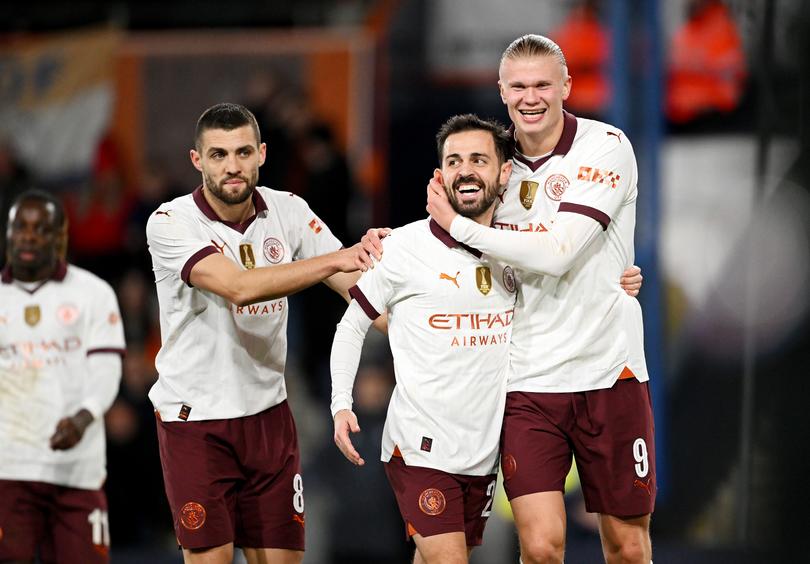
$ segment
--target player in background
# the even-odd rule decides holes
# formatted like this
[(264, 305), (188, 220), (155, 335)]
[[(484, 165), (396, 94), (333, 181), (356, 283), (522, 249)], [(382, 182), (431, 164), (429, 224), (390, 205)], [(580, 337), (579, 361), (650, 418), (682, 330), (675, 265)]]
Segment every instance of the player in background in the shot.
[(86, 564), (109, 562), (110, 541), (106, 498), (102, 488), (106, 475), (104, 415), (117, 394), (125, 349), (123, 328), (114, 291), (108, 284), (92, 274), (64, 261), (67, 227), (63, 205), (46, 192), (30, 190), (19, 195), (10, 207), (7, 231), (8, 260), (0, 284), (0, 498), (0, 562), (51, 562)]
[(303, 559), (305, 518), (303, 487), (295, 425), (287, 403), (284, 376), (286, 356), (287, 296), (322, 281), (348, 300), (348, 290), (371, 261), (358, 245), (345, 249), (302, 199), (290, 193), (257, 186), (258, 170), (267, 155), (254, 115), (241, 105), (222, 103), (207, 109), (198, 120), (190, 161), (202, 175), (202, 184), (191, 193), (163, 204), (149, 217), (147, 238), (152, 259), (160, 310), (162, 347), (155, 361), (159, 377), (149, 394), (157, 412), (159, 445), (167, 493), (176, 531), (186, 562), (231, 563), (235, 546), (241, 546), (249, 563), (297, 563)]
[(505, 488), (514, 512), (524, 564), (563, 561), (565, 537), (565, 513), (562, 488), (574, 454), (580, 474), (587, 510), (598, 514), (604, 557), (608, 563), (650, 563), (651, 555), (649, 525), (656, 492), (653, 420), (643, 348), (641, 306), (614, 283), (624, 269), (633, 264), (637, 169), (632, 146), (621, 130), (602, 122), (578, 118), (562, 110), (572, 86), (561, 49), (552, 41), (540, 35), (525, 35), (512, 42), (502, 56), (499, 72), (499, 92), (514, 125), (515, 152), (512, 175), (491, 229), (456, 214), (436, 179), (428, 186), (428, 211), (455, 239), (520, 268), (521, 294), (510, 353), (511, 368), (503, 433), (502, 462)]
[[(352, 406), (352, 390), (364, 339), (370, 325), (382, 312), (389, 312), (389, 340), (394, 360), (396, 383), (388, 409), (380, 455), (406, 525), (406, 534), (414, 539), (417, 549), (414, 562), (451, 564), (467, 562), (470, 549), (480, 544), (495, 490), (500, 429), (505, 400), (509, 341), (517, 289), (512, 268), (454, 240), (429, 217), (394, 230), (386, 240), (384, 257), (374, 270), (367, 271), (350, 293), (354, 298), (337, 328), (332, 349), (332, 406), (336, 443), (348, 460), (361, 466), (364, 462), (352, 444), (348, 433), (360, 431)], [(490, 225), (497, 196), (509, 177), (511, 140), (502, 125), (467, 114), (450, 118), (437, 133), (439, 160), (452, 209), (482, 225)]]

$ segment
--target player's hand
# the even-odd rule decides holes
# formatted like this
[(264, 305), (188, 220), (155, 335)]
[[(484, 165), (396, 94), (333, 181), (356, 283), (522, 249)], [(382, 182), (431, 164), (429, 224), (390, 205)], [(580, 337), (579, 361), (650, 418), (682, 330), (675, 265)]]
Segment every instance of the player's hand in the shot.
[(360, 456), (352, 444), (349, 433), (358, 433), (360, 430), (355, 413), (349, 409), (344, 409), (337, 412), (334, 418), (334, 441), (342, 453), (349, 461), (358, 466), (364, 465), (365, 461)]
[(620, 284), (622, 288), (629, 296), (634, 297), (638, 295), (642, 285), (643, 277), (641, 274), (641, 270), (637, 265), (633, 265), (625, 270), (620, 279)]
[(361, 238), (360, 243), (368, 254), (374, 257), (378, 261), (381, 259), (383, 251), (382, 240), (391, 233), (391, 228), (372, 228)]
[(82, 409), (75, 415), (71, 417), (66, 417), (59, 420), (54, 433), (50, 439), (50, 447), (54, 450), (66, 450), (75, 446), (81, 439), (87, 426), (91, 423), (93, 418), (89, 411)]
[(444, 188), (443, 180), (440, 169), (436, 169), (433, 176), (429, 182), (427, 188), (427, 203), (426, 210), (435, 221), (444, 229), (449, 232), (451, 223), (457, 215), (450, 202)]
[(358, 270), (364, 272), (374, 267), (374, 262), (370, 255), (366, 252), (361, 243), (358, 243), (348, 248), (342, 249), (336, 253), (338, 260), (338, 268), (340, 272), (354, 272)]

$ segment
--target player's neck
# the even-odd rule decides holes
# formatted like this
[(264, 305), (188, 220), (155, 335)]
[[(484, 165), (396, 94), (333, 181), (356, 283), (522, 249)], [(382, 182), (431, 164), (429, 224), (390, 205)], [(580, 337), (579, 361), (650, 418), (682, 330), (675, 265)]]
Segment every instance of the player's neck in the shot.
[(203, 188), (203, 196), (207, 202), (219, 218), (228, 222), (239, 224), (243, 223), (255, 213), (252, 196), (238, 204), (231, 204), (224, 202), (212, 194), (210, 190)]
[(47, 280), (53, 277), (56, 271), (57, 265), (56, 263), (53, 264), (34, 269), (22, 267), (12, 264), (11, 269), (12, 276), (14, 280), (25, 283), (35, 283)]
[(524, 155), (528, 157), (538, 157), (549, 153), (555, 148), (562, 136), (564, 128), (564, 120), (560, 119), (550, 134), (538, 133), (534, 135), (515, 130), (515, 135), (518, 150)]

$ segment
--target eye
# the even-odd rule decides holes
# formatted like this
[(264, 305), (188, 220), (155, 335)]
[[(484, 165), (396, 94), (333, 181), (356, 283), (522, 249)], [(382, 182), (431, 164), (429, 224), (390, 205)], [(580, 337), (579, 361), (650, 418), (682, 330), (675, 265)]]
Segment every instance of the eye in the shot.
[(252, 149), (248, 148), (246, 148), (239, 151), (239, 155), (242, 157), (249, 157), (253, 153)]

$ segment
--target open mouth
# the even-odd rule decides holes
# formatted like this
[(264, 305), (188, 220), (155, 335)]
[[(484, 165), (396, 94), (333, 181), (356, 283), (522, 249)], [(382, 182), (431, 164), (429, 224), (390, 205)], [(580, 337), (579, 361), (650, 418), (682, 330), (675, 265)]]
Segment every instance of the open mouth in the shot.
[(539, 119), (542, 115), (546, 113), (547, 109), (543, 108), (544, 109), (528, 110), (518, 110), (521, 115), (528, 120)]
[(475, 199), (476, 195), (483, 189), (483, 182), (468, 178), (463, 178), (454, 183), (454, 190), (459, 194), (459, 199), (463, 201)]

